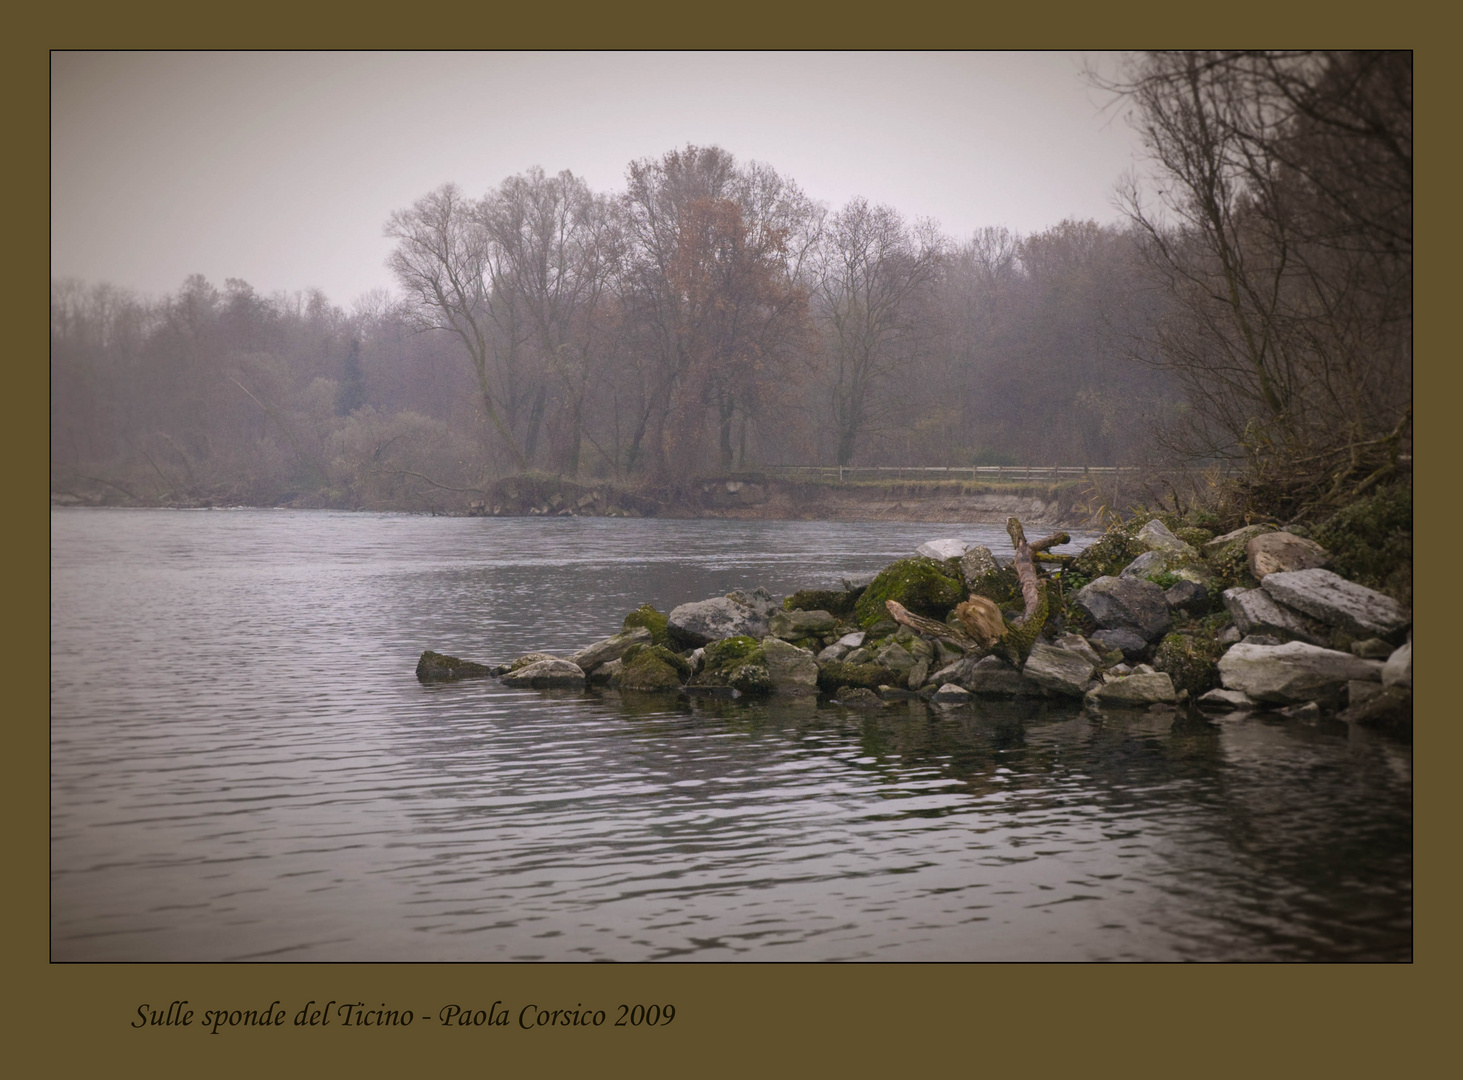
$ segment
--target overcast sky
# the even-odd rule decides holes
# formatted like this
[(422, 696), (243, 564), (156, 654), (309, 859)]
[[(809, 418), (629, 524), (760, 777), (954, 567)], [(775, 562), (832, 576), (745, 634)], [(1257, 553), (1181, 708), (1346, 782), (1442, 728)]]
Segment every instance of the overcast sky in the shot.
[(175, 290), (189, 273), (244, 279), (262, 293), (318, 287), (342, 307), (373, 288), (393, 289), (382, 230), (388, 215), (449, 180), (476, 196), (530, 166), (574, 171), (598, 191), (622, 191), (627, 163), (690, 143), (722, 146), (739, 159), (764, 161), (833, 209), (859, 194), (912, 217), (932, 217), (956, 239), (993, 224), (1029, 234), (1071, 217), (1115, 221), (1114, 184), (1138, 162), (1136, 137), (1081, 78), (1082, 55), (1066, 53), (618, 53), (240, 54), (56, 53), (51, 74), (51, 274), (107, 282), (154, 296)]

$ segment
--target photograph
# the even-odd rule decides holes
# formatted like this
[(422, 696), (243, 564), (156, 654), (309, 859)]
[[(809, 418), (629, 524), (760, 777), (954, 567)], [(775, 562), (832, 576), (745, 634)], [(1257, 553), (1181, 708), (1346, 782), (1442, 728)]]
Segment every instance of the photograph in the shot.
[[(1413, 964), (1413, 506), (1412, 51), (54, 51), (49, 53), (49, 966), (514, 964), (571, 974), (592, 963), (740, 965), (790, 980), (804, 965), (1133, 964)], [(328, 990), (273, 1006), (346, 1026), (671, 1027), (690, 998), (332, 1000)], [(168, 1028), (191, 1006), (125, 996), (126, 1023)], [(210, 1022), (259, 1024), (252, 998)]]

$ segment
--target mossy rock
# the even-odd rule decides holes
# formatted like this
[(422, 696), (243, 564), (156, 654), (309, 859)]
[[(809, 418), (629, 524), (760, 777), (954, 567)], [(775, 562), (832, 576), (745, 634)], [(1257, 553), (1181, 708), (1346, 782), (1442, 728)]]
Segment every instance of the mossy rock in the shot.
[(848, 663), (841, 661), (824, 661), (819, 664), (818, 687), (825, 694), (833, 695), (842, 687), (863, 688), (876, 691), (880, 685), (902, 685), (905, 677), (897, 672), (880, 664), (870, 663)]
[(1178, 538), (1198, 550), (1202, 550), (1203, 545), (1214, 538), (1215, 534), (1209, 529), (1193, 526), (1184, 526), (1172, 531)]
[(1166, 635), (1156, 650), (1152, 664), (1154, 670), (1168, 673), (1176, 691), (1188, 690), (1192, 699), (1220, 685), (1220, 679), (1217, 663), (1223, 650), (1212, 635), (1201, 631), (1196, 633), (1171, 633)]
[(845, 591), (821, 590), (800, 590), (785, 598), (783, 605), (784, 610), (824, 610), (840, 618), (852, 615), (854, 610), (854, 595)]
[(745, 663), (738, 666), (729, 674), (727, 684), (745, 695), (752, 696), (771, 695), (774, 690), (774, 684), (768, 667), (764, 664)]
[(1409, 484), (1402, 483), (1383, 489), (1344, 508), (1315, 530), (1313, 539), (1331, 554), (1335, 571), (1342, 576), (1367, 587), (1385, 592), (1407, 605), (1411, 603), (1412, 563), (1412, 492)]
[(624, 630), (628, 630), (637, 627), (643, 627), (651, 631), (653, 645), (667, 646), (671, 644), (668, 631), (668, 615), (660, 612), (646, 602), (625, 617), (622, 624)]
[(766, 657), (759, 640), (748, 636), (733, 636), (713, 642), (705, 647), (702, 670), (693, 679), (693, 684), (709, 686), (733, 686), (736, 673), (743, 667), (760, 667), (766, 670)]
[(1080, 552), (1071, 564), (1075, 574), (1089, 581), (1104, 576), (1117, 576), (1121, 570), (1148, 549), (1144, 543), (1136, 538), (1136, 532), (1152, 518), (1141, 515), (1127, 521), (1114, 523), (1101, 538)]
[(663, 646), (638, 644), (629, 648), (621, 659), (622, 666), (612, 683), (617, 689), (646, 692), (678, 691), (690, 674), (690, 665), (688, 661)]
[(1022, 603), (1022, 592), (1018, 576), (1013, 563), (1007, 565), (982, 575), (969, 583), (969, 592), (989, 600), (1003, 608), (1013, 604)]
[(691, 665), (689, 660), (666, 647), (661, 645), (637, 643), (629, 647), (621, 657), (622, 663), (628, 666), (636, 661), (641, 656), (647, 654), (655, 656), (659, 661), (668, 665), (676, 671), (683, 682), (691, 676)]
[(952, 578), (949, 564), (928, 558), (918, 557), (898, 561), (881, 571), (858, 599), (854, 612), (858, 625), (867, 630), (888, 617), (887, 601), (892, 599), (916, 614), (941, 620), (967, 596), (957, 572)]
[(422, 653), (416, 668), (416, 675), (420, 682), (453, 681), (468, 678), (489, 677), (498, 673), (498, 669), (428, 650)]

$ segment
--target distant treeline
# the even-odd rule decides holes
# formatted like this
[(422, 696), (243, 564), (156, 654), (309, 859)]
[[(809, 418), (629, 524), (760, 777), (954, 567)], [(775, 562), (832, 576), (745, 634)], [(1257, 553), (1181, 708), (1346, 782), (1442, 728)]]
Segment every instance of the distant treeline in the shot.
[[(1167, 452), (1234, 460), (1249, 468), (1277, 447), (1292, 458), (1366, 445), (1393, 430), (1410, 396), (1410, 57), (1406, 58), (1407, 245), (1358, 257), (1344, 215), (1395, 232), (1398, 212), (1366, 185), (1398, 182), (1383, 142), (1331, 121), (1325, 102), (1372, 107), (1397, 80), (1397, 54), (1186, 54), (1145, 56), (1118, 90), (1135, 103), (1156, 162), (1170, 175), (1160, 218), (1134, 200), (1124, 226), (1068, 221), (1027, 237), (992, 227), (960, 239), (861, 199), (825, 208), (768, 165), (740, 162), (722, 148), (689, 146), (629, 164), (623, 191), (596, 193), (573, 174), (529, 170), (476, 197), (444, 184), (386, 222), (399, 294), (370, 293), (345, 312), (318, 292), (261, 297), (244, 281), (189, 278), (175, 294), (156, 300), (70, 279), (51, 283), (52, 490), (91, 500), (267, 503), (413, 508), (462, 506), (495, 477), (525, 471), (662, 483), (762, 465), (1130, 464)], [(1264, 97), (1264, 122), (1246, 132), (1242, 106)]]

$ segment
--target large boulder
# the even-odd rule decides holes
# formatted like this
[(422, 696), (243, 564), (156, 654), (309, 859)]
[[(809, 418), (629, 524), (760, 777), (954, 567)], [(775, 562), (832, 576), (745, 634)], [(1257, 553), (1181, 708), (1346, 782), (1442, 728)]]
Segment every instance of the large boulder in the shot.
[(762, 649), (765, 663), (774, 691), (781, 693), (802, 694), (815, 693), (817, 689), (819, 666), (813, 654), (773, 635), (762, 639)]
[(1349, 581), (1326, 569), (1313, 568), (1294, 571), (1269, 573), (1262, 582), (1262, 587), (1278, 602), (1359, 637), (1390, 637), (1399, 633), (1410, 624), (1410, 615), (1401, 605), (1384, 594)]
[(1187, 580), (1181, 580), (1164, 591), (1164, 597), (1171, 610), (1179, 611), (1196, 616), (1202, 616), (1208, 612), (1211, 603), (1210, 590), (1198, 582)]
[(761, 638), (769, 632), (770, 612), (766, 614), (740, 599), (725, 596), (681, 605), (673, 609), (668, 616), (668, 632), (672, 641), (685, 647), (701, 646), (730, 637), (746, 637)]
[(689, 673), (690, 665), (687, 661), (663, 646), (646, 646), (637, 644), (624, 653), (619, 673), (611, 681), (611, 685), (621, 690), (649, 693), (666, 692), (678, 692)]
[(738, 635), (719, 640), (707, 646), (704, 653), (702, 670), (692, 679), (692, 685), (731, 687), (749, 695), (770, 694), (774, 688), (762, 640), (745, 635)]
[(1163, 672), (1141, 673), (1116, 677), (1095, 687), (1085, 695), (1088, 706), (1128, 707), (1133, 708), (1162, 703), (1170, 704), (1177, 702), (1177, 694), (1169, 675)]
[(1142, 657), (1148, 649), (1148, 642), (1136, 632), (1126, 629), (1097, 630), (1090, 635), (1091, 643), (1109, 653), (1115, 651), (1121, 653), (1125, 660), (1136, 660)]
[(881, 665), (872, 663), (855, 663), (835, 660), (818, 662), (818, 688), (829, 695), (837, 693), (841, 688), (863, 688), (873, 691), (884, 685), (894, 685), (902, 679), (901, 674)]
[(653, 639), (652, 631), (644, 626), (636, 626), (594, 643), (569, 657), (570, 661), (588, 674), (601, 664), (620, 658), (632, 645), (639, 644), (650, 645)]
[(422, 682), (436, 682), (455, 681), (467, 678), (489, 677), (501, 674), (501, 669), (484, 665), (428, 650), (421, 653), (416, 670), (416, 677)]
[(880, 572), (860, 596), (855, 606), (855, 616), (861, 628), (868, 630), (889, 617), (885, 601), (893, 599), (910, 611), (933, 619), (942, 619), (967, 596), (961, 582), (952, 577), (948, 564), (924, 558), (898, 560)]
[(1163, 636), (1171, 628), (1172, 618), (1162, 589), (1146, 580), (1105, 576), (1097, 579), (1076, 593), (1074, 599), (1077, 605), (1088, 614), (1099, 628), (1111, 630), (1130, 630), (1149, 643)]
[(1246, 549), (1249, 569), (1255, 579), (1261, 581), (1271, 573), (1293, 571), (1326, 566), (1330, 561), (1328, 553), (1313, 541), (1283, 531), (1259, 534), (1248, 540)]
[(1094, 665), (1077, 653), (1054, 647), (1038, 641), (1033, 646), (1022, 670), (1026, 677), (1044, 688), (1061, 695), (1080, 697), (1085, 693), (1091, 680)]
[(1249, 589), (1237, 587), (1226, 590), (1222, 595), (1223, 603), (1234, 625), (1242, 635), (1259, 634), (1273, 634), (1283, 640), (1293, 638), (1317, 645), (1326, 645), (1330, 639), (1325, 627), (1293, 610), (1276, 603), (1269, 593), (1262, 588)]
[(959, 559), (964, 555), (969, 545), (957, 539), (940, 539), (923, 543), (916, 549), (915, 554), (922, 557), (938, 560)]
[(1379, 681), (1383, 664), (1378, 661), (1360, 659), (1349, 653), (1318, 647), (1298, 640), (1277, 646), (1254, 645), (1242, 642), (1230, 648), (1217, 663), (1224, 688), (1243, 692), (1254, 701), (1287, 704), (1315, 701), (1339, 703), (1345, 694), (1349, 679)]
[(536, 661), (515, 669), (502, 676), (500, 681), (506, 685), (513, 687), (552, 688), (556, 687), (571, 688), (582, 688), (586, 681), (586, 674), (581, 668), (567, 660), (551, 658)]
[(659, 611), (646, 602), (625, 617), (622, 623), (623, 629), (630, 630), (638, 626), (650, 630), (654, 644), (664, 646), (669, 645), (668, 618), (666, 614)]

